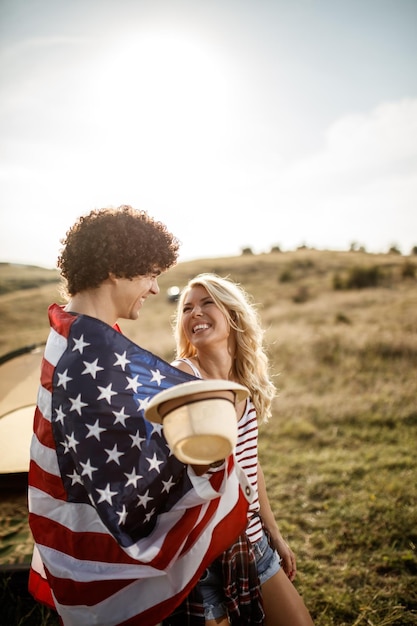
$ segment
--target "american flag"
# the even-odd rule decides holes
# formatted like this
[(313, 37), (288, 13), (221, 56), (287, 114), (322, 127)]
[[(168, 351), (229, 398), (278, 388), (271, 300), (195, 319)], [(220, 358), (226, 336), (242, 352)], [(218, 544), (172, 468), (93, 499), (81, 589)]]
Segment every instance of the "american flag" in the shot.
[(194, 379), (131, 341), (116, 329), (94, 318), (67, 313), (59, 305), (51, 305), (49, 312), (51, 328), (44, 355), (34, 425), (29, 476), (29, 522), (35, 542), (29, 588), (36, 599), (56, 608), (65, 625), (153, 625), (169, 616), (188, 594), (209, 564), (246, 528), (248, 503), (252, 497), (252, 491), (243, 473), (231, 455), (220, 469), (199, 477), (171, 454), (160, 425), (148, 422), (144, 417), (144, 410), (151, 397), (165, 388)]

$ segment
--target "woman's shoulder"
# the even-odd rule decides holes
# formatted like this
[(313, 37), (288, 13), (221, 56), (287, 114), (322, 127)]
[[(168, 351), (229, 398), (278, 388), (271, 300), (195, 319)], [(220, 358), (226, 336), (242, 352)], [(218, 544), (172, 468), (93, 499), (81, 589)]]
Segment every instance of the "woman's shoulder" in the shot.
[(183, 357), (185, 358), (178, 358), (171, 362), (171, 365), (182, 371), (187, 372), (185, 373), (190, 373), (199, 378), (202, 378), (201, 374), (198, 369), (195, 363), (191, 359)]
[(250, 397), (245, 400), (244, 408), (241, 416), (239, 420), (239, 427), (241, 428), (254, 427), (257, 423), (257, 417), (256, 410), (251, 398)]

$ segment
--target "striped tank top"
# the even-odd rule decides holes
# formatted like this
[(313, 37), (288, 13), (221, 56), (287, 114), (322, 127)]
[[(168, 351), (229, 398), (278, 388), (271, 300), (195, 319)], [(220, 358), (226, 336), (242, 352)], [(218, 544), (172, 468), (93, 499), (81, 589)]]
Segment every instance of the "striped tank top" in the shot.
[[(259, 503), (257, 479), (258, 449), (258, 425), (255, 407), (250, 399), (247, 399), (244, 413), (238, 423), (238, 430), (237, 443), (235, 451), (235, 457), (240, 466), (244, 471), (255, 492), (255, 496), (248, 510), (248, 525), (245, 533), (253, 544), (262, 537), (262, 526), (259, 514), (260, 507)], [(199, 378), (202, 378), (201, 374), (196, 366), (188, 358), (181, 358), (176, 360), (184, 362), (192, 369), (194, 375)]]

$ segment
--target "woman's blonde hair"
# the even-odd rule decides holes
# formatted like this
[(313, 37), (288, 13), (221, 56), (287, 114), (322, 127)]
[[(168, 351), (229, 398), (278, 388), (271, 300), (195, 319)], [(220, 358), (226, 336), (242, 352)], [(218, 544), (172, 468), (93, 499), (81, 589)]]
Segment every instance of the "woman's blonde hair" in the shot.
[(250, 297), (242, 287), (228, 278), (224, 278), (212, 273), (202, 273), (191, 279), (181, 293), (174, 322), (174, 334), (176, 342), (177, 358), (190, 358), (195, 357), (197, 352), (195, 348), (188, 340), (184, 332), (182, 322), (184, 303), (191, 288), (198, 286), (205, 288), (212, 299), (225, 316), (236, 335), (236, 351), (234, 363), (234, 374), (238, 382), (248, 388), (259, 419), (266, 422), (271, 415), (271, 409), (272, 401), (276, 393), (276, 389), (269, 376), (269, 362), (263, 345), (264, 331), (261, 325), (259, 315)]

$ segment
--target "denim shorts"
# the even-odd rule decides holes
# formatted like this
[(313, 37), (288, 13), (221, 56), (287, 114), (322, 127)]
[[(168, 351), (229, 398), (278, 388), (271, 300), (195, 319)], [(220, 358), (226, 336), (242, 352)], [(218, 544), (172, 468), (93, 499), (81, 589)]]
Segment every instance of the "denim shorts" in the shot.
[[(227, 613), (225, 606), (223, 590), (221, 566), (220, 562), (214, 562), (206, 571), (201, 578), (198, 584), (198, 588), (202, 595), (206, 620), (219, 618)], [(278, 572), (280, 568), (280, 558), (276, 551), (271, 548), (264, 532), (262, 538), (253, 544), (259, 580), (261, 585)]]

